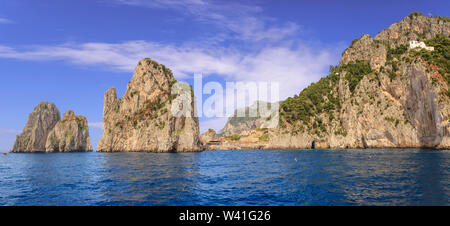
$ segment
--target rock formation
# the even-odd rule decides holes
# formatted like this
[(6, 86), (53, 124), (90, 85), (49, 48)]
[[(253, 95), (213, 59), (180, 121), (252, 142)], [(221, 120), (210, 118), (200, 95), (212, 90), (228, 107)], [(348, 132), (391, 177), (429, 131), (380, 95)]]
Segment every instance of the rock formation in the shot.
[[(447, 18), (435, 17), (426, 17), (418, 13), (413, 13), (378, 34), (375, 38), (365, 35), (353, 41), (350, 47), (345, 50), (338, 66), (330, 68), (330, 74), (305, 89), (299, 94), (280, 103), (280, 122), (277, 128), (268, 130), (266, 142), (254, 141), (266, 148), (322, 148), (409, 147), (450, 148), (450, 130), (449, 126), (450, 102), (450, 93), (449, 89), (450, 75), (449, 67), (450, 63), (450, 22)], [(424, 41), (426, 45), (435, 47), (432, 52), (421, 48), (411, 49), (407, 47), (410, 40)], [(239, 131), (239, 140), (243, 139), (243, 131)]]
[(82, 116), (75, 116), (72, 110), (65, 112), (62, 120), (60, 120), (60, 112), (54, 103), (42, 102), (36, 106), (32, 113), (29, 115), (27, 123), (22, 133), (17, 136), (15, 143), (11, 152), (61, 152), (84, 151), (92, 151), (86, 118)]
[(87, 119), (83, 116), (76, 116), (72, 110), (68, 110), (63, 116), (62, 120), (58, 121), (58, 122), (53, 129), (49, 134), (46, 141), (46, 152), (88, 152), (93, 150), (90, 141)]
[(140, 61), (135, 69), (134, 74), (123, 97), (118, 98), (114, 87), (106, 91), (104, 98), (103, 121), (103, 134), (98, 145), (98, 151), (106, 152), (129, 151), (162, 152), (186, 152), (202, 150), (199, 137), (198, 119), (195, 114), (195, 105), (192, 89), (189, 85), (176, 82), (170, 69), (150, 59), (146, 58)]
[(29, 114), (27, 123), (21, 134), (17, 136), (16, 140), (12, 149), (11, 152), (45, 152), (45, 146), (48, 134), (53, 129), (56, 124), (60, 119), (60, 113), (55, 104), (46, 102), (41, 102), (34, 108), (33, 112)]

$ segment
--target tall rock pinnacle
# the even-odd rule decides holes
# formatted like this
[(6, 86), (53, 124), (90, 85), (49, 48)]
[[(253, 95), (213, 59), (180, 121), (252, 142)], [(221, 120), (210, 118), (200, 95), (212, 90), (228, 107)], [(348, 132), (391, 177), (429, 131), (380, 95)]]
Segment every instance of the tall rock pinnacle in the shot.
[(48, 134), (53, 129), (56, 124), (60, 119), (60, 113), (55, 104), (47, 102), (41, 102), (34, 108), (33, 112), (29, 114), (28, 120), (25, 127), (20, 135), (18, 135), (15, 142), (11, 152), (45, 152), (45, 146)]
[[(177, 152), (199, 151), (201, 148), (199, 137), (198, 119), (195, 114), (195, 108), (194, 99), (190, 86), (186, 84), (178, 83), (174, 78), (171, 70), (153, 60), (147, 58), (140, 61), (135, 69), (134, 74), (128, 85), (124, 95), (121, 99), (117, 98), (116, 91), (114, 87), (106, 91), (104, 99), (103, 122), (103, 135), (100, 140), (98, 146), (98, 151), (110, 152), (115, 151)], [(179, 115), (173, 113), (178, 107), (191, 109), (188, 113)]]

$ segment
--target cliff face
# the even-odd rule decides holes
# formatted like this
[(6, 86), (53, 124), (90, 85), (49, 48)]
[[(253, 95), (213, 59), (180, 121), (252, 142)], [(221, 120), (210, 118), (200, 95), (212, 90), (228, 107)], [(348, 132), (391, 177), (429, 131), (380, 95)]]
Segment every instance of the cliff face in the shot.
[(134, 74), (128, 85), (124, 95), (121, 99), (117, 98), (116, 91), (114, 87), (108, 90), (105, 94), (104, 100), (103, 121), (103, 135), (100, 140), (98, 146), (98, 151), (108, 152), (125, 151), (170, 152), (177, 152), (200, 151), (201, 147), (199, 138), (198, 119), (195, 114), (195, 107), (193, 93), (191, 88), (188, 84), (177, 83), (169, 69), (164, 66), (150, 59), (147, 58), (140, 61), (135, 69)]
[[(331, 69), (329, 75), (312, 84), (297, 96), (283, 101), (280, 105), (280, 127), (268, 131), (268, 142), (262, 144), (264, 148), (353, 148), (376, 147), (415, 147), (450, 148), (449, 130), (450, 96), (449, 88), (450, 76), (450, 24), (448, 20), (437, 17), (431, 18), (414, 13), (381, 32), (374, 39), (365, 34), (359, 39), (353, 41), (351, 46), (344, 51), (339, 65)], [(409, 40), (423, 41), (429, 46), (433, 46), (436, 50), (430, 51), (422, 49), (409, 49)]]
[(55, 126), (50, 132), (47, 138), (46, 143), (46, 152), (88, 152), (93, 150), (90, 141), (87, 119), (83, 116), (79, 116), (75, 115), (73, 111), (70, 110), (63, 114), (63, 119), (57, 122)]
[(47, 137), (49, 133), (60, 119), (60, 113), (55, 104), (46, 102), (40, 102), (34, 109), (32, 113), (30, 113), (26, 124), (21, 134), (17, 136), (16, 140), (12, 149), (11, 152), (45, 152), (45, 146)]
[(450, 34), (450, 30), (448, 17), (440, 18), (442, 17), (424, 17), (421, 13), (415, 12), (399, 21), (393, 24), (388, 28), (376, 35), (375, 40), (386, 41), (390, 42), (391, 47), (398, 46), (402, 44), (408, 44), (410, 40), (426, 40), (435, 37), (438, 33), (448, 37)]

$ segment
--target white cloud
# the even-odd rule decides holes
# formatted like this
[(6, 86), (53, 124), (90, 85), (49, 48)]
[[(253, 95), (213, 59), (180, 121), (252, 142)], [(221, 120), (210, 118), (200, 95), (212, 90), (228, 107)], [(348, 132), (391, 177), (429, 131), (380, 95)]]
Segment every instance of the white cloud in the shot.
[[(115, 71), (132, 72), (138, 61), (143, 58), (149, 57), (171, 68), (177, 79), (185, 79), (196, 73), (201, 73), (205, 76), (212, 75), (218, 75), (229, 81), (268, 81), (280, 83), (280, 99), (297, 94), (306, 86), (324, 76), (330, 64), (336, 64), (338, 56), (337, 52), (338, 48), (334, 49), (312, 47), (302, 42), (296, 36), (300, 30), (300, 26), (290, 22), (281, 22), (275, 19), (264, 16), (262, 7), (252, 5), (248, 5), (238, 2), (228, 2), (221, 4), (207, 0), (157, 0), (153, 1), (139, 0), (116, 0), (115, 2), (123, 5), (145, 7), (167, 10), (172, 10), (206, 24), (211, 25), (219, 30), (214, 36), (178, 44), (164, 44), (153, 41), (137, 40), (114, 43), (95, 42), (87, 43), (69, 43), (57, 45), (12, 47), (0, 45), (0, 58), (39, 61), (58, 60), (70, 62), (74, 64), (98, 66)], [(201, 125), (202, 129), (212, 128), (218, 130), (225, 124), (227, 118), (219, 118), (203, 121)], [(222, 41), (238, 41), (239, 45), (222, 45)], [(93, 128), (102, 128), (101, 122), (94, 122), (89, 124)]]
[(12, 23), (14, 22), (10, 20), (5, 18), (0, 18), (0, 24), (5, 24)]
[[(193, 73), (216, 74), (222, 75), (231, 81), (267, 81), (280, 82), (281, 88), (280, 98), (283, 99), (297, 93), (312, 81), (317, 80), (326, 73), (329, 65), (337, 62), (337, 49), (314, 49), (299, 42), (297, 35), (300, 31), (300, 26), (294, 23), (282, 21), (265, 16), (263, 8), (254, 3), (250, 4), (240, 1), (236, 2), (230, 1), (220, 3), (210, 0), (156, 0), (152, 1), (144, 0), (116, 0), (115, 3), (131, 6), (144, 7), (175, 11), (206, 24), (211, 24), (215, 28), (220, 28), (222, 32), (217, 33), (215, 37), (186, 46), (171, 46), (167, 48), (161, 48), (162, 52), (152, 51), (150, 56), (159, 59), (181, 75), (189, 75)], [(220, 47), (222, 42), (227, 40), (242, 41), (244, 46), (251, 46), (248, 52), (241, 49), (224, 49)]]
[(178, 79), (184, 79), (196, 73), (202, 73), (206, 76), (213, 74), (220, 75), (231, 81), (265, 81), (280, 82), (280, 95), (282, 99), (297, 93), (312, 81), (318, 80), (329, 66), (337, 61), (333, 50), (314, 50), (307, 46), (298, 44), (287, 46), (268, 46), (252, 52), (244, 52), (231, 49), (198, 47), (193, 45), (184, 45), (180, 46), (170, 45), (163, 45), (155, 42), (137, 41), (129, 41), (121, 43), (98, 43), (70, 44), (54, 46), (36, 46), (20, 50), (5, 46), (0, 46), (0, 58), (8, 58), (39, 61), (46, 60), (63, 60), (82, 65), (96, 65), (105, 66), (113, 70), (132, 72), (138, 61), (143, 58), (149, 57), (171, 68)]
[(336, 63), (338, 54), (335, 50), (314, 48), (301, 43), (296, 37), (292, 36), (298, 32), (299, 25), (289, 22), (280, 24), (277, 20), (263, 16), (263, 9), (256, 5), (248, 5), (238, 2), (228, 2), (221, 4), (208, 0), (157, 0), (153, 1), (141, 0), (114, 0), (117, 4), (172, 10), (195, 18), (205, 23), (211, 23), (217, 27), (223, 28), (225, 33), (218, 34), (208, 40), (240, 39), (245, 44), (225, 47), (214, 41), (210, 42), (203, 39), (193, 42), (177, 44), (162, 44), (157, 42), (139, 40), (116, 43), (72, 43), (50, 46), (32, 46), (17, 48), (0, 45), (0, 58), (8, 58), (39, 61), (46, 60), (61, 60), (70, 62), (75, 64), (101, 66), (115, 71), (132, 72), (138, 61), (143, 58), (149, 57), (171, 68), (177, 79), (185, 79), (197, 72), (207, 76), (213, 74), (220, 75), (230, 81), (267, 81), (280, 82), (280, 98), (284, 99), (297, 93), (312, 81), (318, 80), (326, 72), (328, 65)]
[(24, 50), (20, 50), (5, 46), (0, 46), (0, 57), (9, 58), (28, 60), (34, 60), (38, 61), (45, 60), (66, 60), (78, 64), (92, 64), (107, 65), (115, 69), (126, 71), (132, 71), (133, 67), (141, 56), (136, 56), (136, 51), (135, 46), (140, 42), (128, 42), (124, 43), (118, 44), (94, 43), (87, 43), (78, 45), (68, 44), (53, 46), (40, 46), (28, 47)]
[(245, 56), (240, 63), (239, 71), (234, 72), (229, 75), (233, 80), (240, 81), (255, 81), (278, 82), (280, 85), (280, 98), (283, 99), (298, 93), (313, 81), (317, 81), (320, 77), (324, 76), (329, 65), (333, 64), (337, 61), (333, 50), (314, 50), (306, 46), (298, 45), (294, 47), (281, 46), (262, 49), (257, 54)]
[(240, 2), (233, 2), (229, 1), (220, 3), (209, 0), (187, 0), (183, 1), (175, 0), (156, 0), (152, 1), (144, 0), (116, 0), (114, 3), (134, 6), (154, 8), (170, 10), (174, 10), (203, 23), (214, 25), (225, 33), (219, 36), (229, 36), (228, 38), (238, 39), (255, 42), (260, 41), (278, 41), (294, 34), (299, 31), (299, 26), (293, 23), (281, 23), (271, 18), (262, 15), (263, 9), (255, 4), (251, 5)]
[(221, 74), (225, 74), (229, 72), (231, 64), (237, 60), (229, 58), (235, 56), (227, 54), (222, 56), (222, 52), (186, 46), (162, 45), (154, 42), (136, 41), (128, 41), (130, 42), (117, 43), (113, 44), (109, 43), (86, 43), (77, 45), (73, 44), (60, 45), (56, 46), (40, 46), (28, 48), (25, 50), (20, 50), (0, 45), (0, 58), (8, 58), (39, 61), (46, 60), (65, 60), (76, 64), (89, 65), (97, 65), (106, 66), (112, 69), (129, 72), (133, 70), (139, 60), (143, 58), (151, 56), (151, 58), (160, 62), (171, 68), (177, 78), (184, 78), (189, 74), (196, 72), (202, 72), (206, 74), (216, 73)]

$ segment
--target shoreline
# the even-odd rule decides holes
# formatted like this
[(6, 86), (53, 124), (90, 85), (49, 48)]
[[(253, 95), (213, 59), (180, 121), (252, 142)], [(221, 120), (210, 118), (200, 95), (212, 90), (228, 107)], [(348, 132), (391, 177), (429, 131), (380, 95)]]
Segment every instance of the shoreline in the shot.
[(17, 154), (49, 154), (62, 153), (60, 154), (67, 153), (153, 153), (157, 154), (176, 153), (197, 153), (215, 151), (309, 151), (313, 150), (336, 151), (340, 151), (363, 150), (387, 150), (391, 149), (418, 150), (441, 151), (450, 151), (450, 149), (442, 148), (417, 147), (385, 147), (381, 148), (371, 147), (366, 148), (276, 148), (254, 149), (249, 148), (235, 149), (206, 149), (202, 151), (190, 152), (161, 152), (139, 151), (120, 151), (106, 152), (102, 151), (80, 152), (0, 152), (2, 155)]

